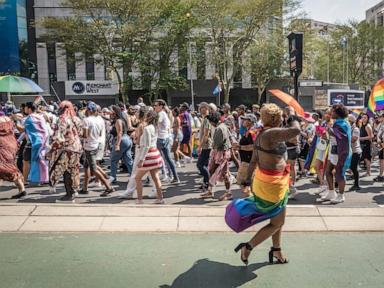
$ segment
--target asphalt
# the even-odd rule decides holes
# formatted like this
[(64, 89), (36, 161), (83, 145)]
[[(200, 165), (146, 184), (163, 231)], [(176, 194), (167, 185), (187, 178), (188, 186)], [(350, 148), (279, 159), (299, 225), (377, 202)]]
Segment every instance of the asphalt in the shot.
[[(225, 191), (224, 187), (221, 183), (215, 189), (215, 199), (200, 199), (199, 181), (202, 177), (198, 175), (195, 163), (191, 163), (182, 168), (178, 169), (181, 180), (181, 185), (164, 185), (164, 196), (167, 204), (172, 205), (220, 206), (227, 205), (226, 201), (218, 201), (218, 197), (222, 195)], [(377, 207), (384, 204), (384, 184), (372, 180), (378, 173), (378, 167), (374, 164), (371, 177), (361, 178), (361, 186), (363, 189), (357, 192), (346, 192), (346, 202), (335, 206), (337, 207)], [(11, 200), (10, 197), (18, 192), (13, 184), (4, 182), (0, 189), (0, 203), (43, 204), (48, 204), (55, 203), (64, 193), (64, 188), (61, 182), (57, 188), (57, 193), (51, 195), (47, 186), (28, 187), (26, 191), (30, 194), (25, 198), (20, 200)], [(79, 204), (134, 204), (134, 200), (125, 200), (118, 198), (118, 192), (124, 191), (126, 187), (128, 179), (127, 174), (121, 172), (118, 176), (118, 181), (115, 187), (117, 192), (112, 194), (108, 197), (103, 198), (99, 196), (103, 189), (101, 188), (91, 188), (89, 195), (78, 197), (75, 202)], [(298, 180), (297, 188), (300, 193), (295, 200), (290, 200), (289, 205), (310, 205), (323, 206), (325, 205), (315, 201), (318, 197), (314, 193), (319, 187), (310, 182), (311, 178)], [(243, 196), (238, 186), (234, 183), (233, 188), (234, 198)], [(144, 195), (150, 194), (151, 192), (149, 187), (144, 187)], [(145, 204), (150, 204), (154, 201), (150, 199), (144, 199)], [(352, 181), (348, 181), (347, 191), (351, 187)]]
[(0, 236), (0, 287), (13, 288), (27, 287), (32, 288), (65, 288), (70, 287), (95, 288), (99, 287), (118, 288), (122, 287), (149, 288), (155, 287), (194, 288), (270, 287), (277, 288), (329, 288), (354, 287), (376, 288), (383, 287), (384, 279), (384, 251), (381, 247), (384, 239), (384, 233), (284, 233), (282, 246), (290, 261), (287, 265), (269, 265), (267, 256), (270, 245), (269, 239), (251, 252), (250, 266), (244, 267), (240, 260), (239, 255), (234, 253), (233, 249), (239, 242), (248, 241), (250, 234), (237, 235), (216, 233), (204, 234), (162, 234), (148, 235), (119, 233), (63, 234), (2, 234)]

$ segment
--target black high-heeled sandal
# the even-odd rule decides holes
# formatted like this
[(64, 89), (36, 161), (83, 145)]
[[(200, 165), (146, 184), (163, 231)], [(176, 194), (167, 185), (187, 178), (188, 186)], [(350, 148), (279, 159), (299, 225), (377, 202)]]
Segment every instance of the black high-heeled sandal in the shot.
[[(253, 247), (248, 243), (240, 243), (234, 250), (236, 253), (241, 250), (244, 246), (248, 251), (252, 251)], [(241, 254), (241, 261), (246, 265), (248, 265), (248, 259), (244, 259)]]
[[(285, 264), (289, 263), (288, 259), (286, 258), (281, 259), (273, 255), (273, 252), (276, 252), (281, 251), (281, 248), (279, 248), (271, 247), (271, 249), (269, 253), (269, 263), (272, 264)], [(273, 262), (274, 258), (277, 259), (277, 262)]]

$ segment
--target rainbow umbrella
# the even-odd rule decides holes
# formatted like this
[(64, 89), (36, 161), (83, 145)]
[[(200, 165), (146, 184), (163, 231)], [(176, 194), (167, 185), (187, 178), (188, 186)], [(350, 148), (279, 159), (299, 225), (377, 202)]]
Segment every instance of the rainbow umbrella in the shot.
[(13, 93), (39, 93), (43, 92), (43, 89), (30, 79), (22, 77), (15, 76), (9, 75), (5, 75), (7, 76), (0, 76), (0, 92), (4, 92), (8, 94), (8, 98), (10, 101), (10, 94)]
[(371, 93), (368, 103), (368, 108), (373, 114), (377, 111), (384, 110), (384, 78), (383, 78), (376, 83)]

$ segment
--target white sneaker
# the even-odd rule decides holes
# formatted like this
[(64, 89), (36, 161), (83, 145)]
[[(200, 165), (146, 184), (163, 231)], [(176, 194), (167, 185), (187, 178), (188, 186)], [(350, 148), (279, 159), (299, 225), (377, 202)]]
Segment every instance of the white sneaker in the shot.
[(148, 198), (151, 199), (156, 199), (157, 198), (157, 194), (156, 189), (152, 188), (151, 193), (148, 194)]
[(49, 188), (49, 193), (52, 194), (56, 193), (56, 187), (54, 186), (50, 187)]
[(184, 156), (184, 163), (192, 163), (192, 158), (188, 156)]
[(113, 177), (111, 175), (108, 179), (109, 182), (112, 183), (116, 181), (117, 180)]
[(331, 199), (331, 203), (334, 204), (336, 204), (343, 203), (345, 200), (344, 192), (343, 194), (338, 193), (336, 197), (337, 198)]
[[(88, 187), (96, 187), (97, 188), (102, 187), (102, 186), (101, 182), (97, 181), (99, 182), (93, 182), (88, 185)], [(109, 179), (109, 180), (111, 183), (113, 182)]]
[(125, 192), (120, 194), (119, 194), (118, 198), (123, 199), (133, 199), (133, 193), (129, 193)]
[(176, 163), (176, 167), (179, 168), (181, 168), (181, 164), (178, 160)]
[(289, 187), (290, 193), (288, 198), (291, 199), (295, 199), (296, 197), (299, 193), (298, 194), (297, 190), (295, 186), (291, 186)]
[(156, 199), (153, 203), (153, 204), (160, 205), (164, 205), (165, 204), (165, 200), (163, 199), (159, 200), (161, 199)]
[(323, 196), (327, 190), (327, 186), (320, 186), (319, 190), (318, 190), (313, 194), (318, 195), (319, 195)]
[(337, 193), (334, 190), (330, 191), (328, 190), (326, 194), (323, 196), (321, 198), (322, 201), (329, 201), (336, 198), (337, 197)]

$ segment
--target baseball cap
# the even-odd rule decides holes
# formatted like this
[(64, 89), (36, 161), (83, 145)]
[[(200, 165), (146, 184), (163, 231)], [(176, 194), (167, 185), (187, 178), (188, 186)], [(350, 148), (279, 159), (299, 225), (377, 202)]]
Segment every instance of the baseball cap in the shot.
[(91, 112), (95, 112), (97, 111), (97, 107), (96, 103), (95, 103), (92, 101), (88, 101), (86, 108), (87, 106), (87, 110), (89, 110)]
[(244, 120), (248, 120), (254, 123), (258, 122), (257, 121), (257, 119), (255, 115), (250, 113), (249, 113), (247, 114), (246, 114), (242, 116), (240, 116), (240, 119)]

